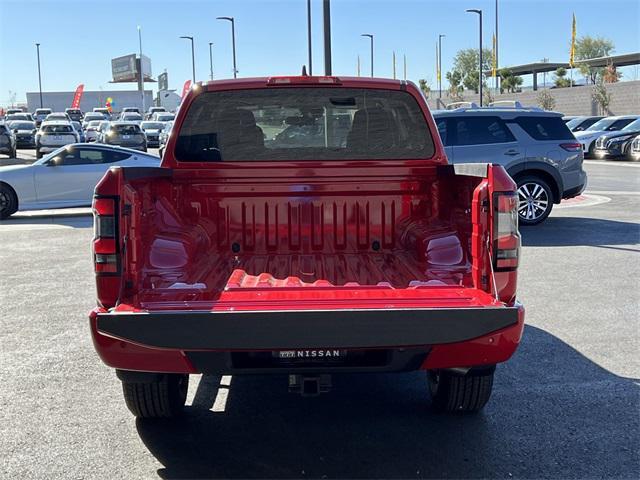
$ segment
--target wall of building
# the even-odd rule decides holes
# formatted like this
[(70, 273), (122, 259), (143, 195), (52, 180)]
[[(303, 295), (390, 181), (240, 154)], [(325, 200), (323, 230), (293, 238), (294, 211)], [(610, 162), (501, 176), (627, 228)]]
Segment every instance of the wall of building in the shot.
[[(139, 91), (135, 90), (124, 90), (106, 91), (85, 91), (82, 97), (80, 105), (80, 109), (85, 112), (90, 111), (96, 107), (105, 107), (107, 98), (112, 98), (113, 102), (113, 111), (118, 112), (124, 107), (135, 107), (142, 108), (142, 97)], [(50, 108), (54, 111), (64, 111), (66, 108), (70, 108), (74, 97), (74, 91), (67, 92), (43, 92), (43, 107)], [(40, 107), (40, 101), (39, 92), (27, 92), (27, 99), (28, 111), (33, 112), (35, 109)], [(155, 104), (152, 91), (150, 90), (145, 90), (145, 110)]]
[[(568, 88), (557, 88), (548, 90), (556, 102), (555, 110), (566, 115), (595, 115), (600, 114), (598, 105), (592, 99), (593, 85)], [(611, 103), (607, 115), (621, 115), (640, 114), (640, 81), (626, 81), (607, 85), (607, 89), (611, 95)], [(538, 97), (541, 90), (509, 94), (502, 94), (494, 95), (494, 100), (517, 100), (524, 106), (539, 106)], [(442, 102), (438, 100), (438, 91), (431, 91), (428, 101), (431, 109), (441, 109), (451, 101), (443, 91)], [(479, 95), (466, 92), (463, 95), (465, 101), (479, 102)]]

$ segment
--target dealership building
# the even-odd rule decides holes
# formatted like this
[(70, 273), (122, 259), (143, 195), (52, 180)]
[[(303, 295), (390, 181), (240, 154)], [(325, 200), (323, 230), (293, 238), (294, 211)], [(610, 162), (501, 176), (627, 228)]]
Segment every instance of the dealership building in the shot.
[[(125, 107), (137, 107), (142, 109), (142, 96), (140, 92), (136, 90), (111, 90), (89, 91), (84, 90), (80, 104), (80, 108), (83, 112), (87, 112), (97, 107), (105, 107), (107, 100), (111, 99), (112, 108), (114, 112), (118, 112)], [(71, 107), (74, 97), (75, 91), (67, 91), (65, 92), (42, 92), (42, 106), (59, 112)], [(41, 106), (39, 92), (26, 92), (28, 111), (33, 112)], [(144, 94), (145, 98), (145, 108), (155, 105), (153, 94), (152, 90), (145, 90)]]

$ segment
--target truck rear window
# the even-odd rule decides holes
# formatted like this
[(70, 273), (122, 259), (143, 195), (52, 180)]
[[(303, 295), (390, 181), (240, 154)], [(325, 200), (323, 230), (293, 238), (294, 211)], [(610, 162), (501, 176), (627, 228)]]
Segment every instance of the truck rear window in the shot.
[(381, 159), (426, 159), (434, 155), (434, 144), (426, 121), (416, 100), (407, 92), (387, 90), (312, 87), (308, 88), (280, 88), (211, 92), (206, 92), (198, 96), (191, 105), (179, 133), (175, 150), (176, 160), (186, 162), (251, 161)]

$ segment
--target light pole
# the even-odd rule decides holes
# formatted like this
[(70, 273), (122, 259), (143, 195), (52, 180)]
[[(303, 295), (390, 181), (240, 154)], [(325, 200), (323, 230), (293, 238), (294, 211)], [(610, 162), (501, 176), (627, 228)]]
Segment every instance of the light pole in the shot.
[(139, 58), (140, 56), (138, 67), (139, 65), (138, 80), (138, 87), (141, 93), (141, 98), (142, 112), (144, 116), (145, 108), (144, 85), (144, 78), (142, 68), (142, 47), (141, 30), (141, 26), (139, 25), (137, 26), (139, 41)]
[(213, 64), (212, 49), (213, 43), (211, 42), (209, 42), (210, 63), (210, 80), (213, 80)]
[(235, 39), (235, 24), (234, 17), (217, 17), (218, 20), (225, 20), (231, 22), (232, 40), (233, 67), (233, 72), (234, 78), (237, 78), (236, 52)]
[(374, 35), (372, 34), (361, 34), (361, 36), (370, 38), (370, 76), (373, 77), (374, 75)]
[(331, 21), (330, 4), (330, 0), (323, 0), (323, 30), (324, 52), (324, 56), (325, 76), (332, 76), (332, 63), (331, 40)]
[(442, 38), (447, 36), (444, 34), (439, 34), (438, 39), (438, 57), (437, 61), (438, 63), (438, 79), (439, 97), (441, 100), (442, 96), (442, 78), (441, 80), (442, 74), (442, 63), (441, 61), (442, 57), (441, 53), (442, 49)]
[(194, 43), (194, 37), (192, 36), (182, 36), (179, 38), (183, 39), (187, 39), (191, 41), (192, 59), (192, 80), (195, 85), (196, 79), (195, 68), (195, 64)]
[(499, 76), (497, 73), (499, 69), (498, 52), (498, 0), (495, 0), (495, 54), (496, 76), (496, 93), (498, 93), (499, 85)]
[(40, 43), (36, 43), (37, 53), (38, 74), (39, 80), (39, 90), (40, 108), (43, 108), (42, 85), (41, 82), (41, 74), (40, 59), (40, 55), (39, 51)]
[(312, 34), (311, 11), (311, 0), (307, 0), (307, 19), (308, 53), (308, 59), (309, 75), (311, 76), (313, 75), (312, 70)]
[(483, 70), (482, 65), (483, 67), (482, 36), (482, 10), (478, 9), (467, 9), (466, 12), (479, 14), (479, 94), (480, 100), (479, 98), (480, 107), (482, 107), (483, 101), (483, 87), (482, 82)]

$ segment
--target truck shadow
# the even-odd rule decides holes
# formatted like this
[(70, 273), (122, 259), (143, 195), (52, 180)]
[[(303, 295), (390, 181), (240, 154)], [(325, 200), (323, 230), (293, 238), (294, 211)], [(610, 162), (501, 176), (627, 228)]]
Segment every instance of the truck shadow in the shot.
[(637, 471), (640, 422), (638, 382), (606, 371), (557, 338), (540, 329), (528, 326), (520, 349), (511, 361), (498, 367), (493, 397), (483, 413), (469, 416), (435, 414), (430, 410), (424, 374), (335, 376), (333, 392), (312, 399), (286, 393), (285, 377), (233, 377), (224, 411), (212, 411), (219, 378), (203, 377), (193, 402), (181, 419), (166, 421), (137, 421), (137, 430), (145, 445), (164, 467), (157, 472), (161, 478), (398, 478), (557, 477), (568, 478), (632, 476)]
[(0, 227), (3, 226), (21, 228), (27, 228), (31, 227), (38, 228), (46, 228), (40, 226), (53, 225), (74, 228), (89, 228), (93, 226), (93, 220), (92, 211), (86, 208), (49, 210), (23, 212), (19, 212), (4, 220), (0, 220)]
[(602, 219), (598, 218), (574, 217), (562, 217), (549, 217), (544, 223), (531, 227), (521, 228), (522, 246), (531, 246), (552, 247), (559, 246), (600, 246), (623, 245), (633, 245), (640, 242), (640, 224), (636, 223)]

